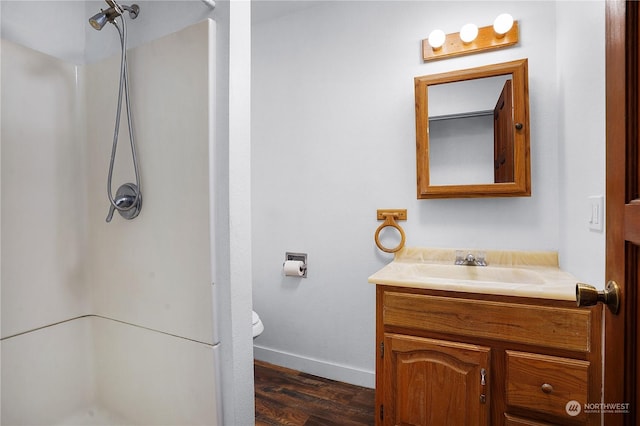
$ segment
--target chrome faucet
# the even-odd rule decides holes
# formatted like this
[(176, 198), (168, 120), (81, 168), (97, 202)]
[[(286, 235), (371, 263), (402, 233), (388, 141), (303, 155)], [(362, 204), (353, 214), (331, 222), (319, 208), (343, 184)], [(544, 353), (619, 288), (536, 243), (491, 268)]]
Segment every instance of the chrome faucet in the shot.
[(463, 250), (457, 250), (456, 253), (455, 265), (478, 266), (487, 266), (485, 258), (485, 252), (477, 252), (475, 256), (471, 251), (467, 251), (466, 257)]

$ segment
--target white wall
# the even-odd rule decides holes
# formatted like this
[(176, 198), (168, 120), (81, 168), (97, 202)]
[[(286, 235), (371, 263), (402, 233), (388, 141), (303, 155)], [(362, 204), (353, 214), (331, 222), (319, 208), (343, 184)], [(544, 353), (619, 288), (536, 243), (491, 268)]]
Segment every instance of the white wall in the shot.
[[(52, 0), (37, 1), (1, 0), (0, 7), (2, 18), (1, 30), (2, 38), (61, 59), (72, 64), (84, 63), (85, 26), (79, 23), (88, 24), (88, 19), (100, 9), (86, 16), (83, 2), (71, 0), (51, 1)], [(102, 2), (101, 6), (107, 4)], [(93, 3), (97, 5), (101, 3)]]
[(221, 19), (217, 51), (218, 73), (216, 101), (219, 107), (216, 113), (216, 144), (214, 153), (216, 192), (214, 211), (216, 226), (215, 251), (217, 293), (221, 346), (222, 403), (224, 415), (223, 424), (254, 424), (254, 399), (251, 321), (251, 257), (252, 253), (251, 226), (250, 98), (251, 4), (247, 0), (218, 3), (215, 10), (229, 19)]
[[(429, 120), (429, 185), (476, 184), (486, 184), (495, 182), (494, 163), (494, 122), (493, 113), (486, 115), (471, 117)], [(461, 156), (466, 157), (461, 162)]]
[[(113, 126), (118, 88), (119, 57), (114, 57), (86, 66), (87, 99), (101, 102), (87, 102), (87, 123), (88, 215), (93, 313), (174, 334), (214, 345), (212, 317), (211, 278), (209, 235), (209, 161), (208, 36), (208, 21), (130, 50), (128, 56), (130, 91), (143, 200), (140, 216), (128, 222), (116, 212), (110, 224), (104, 221), (110, 206), (105, 192), (113, 137)], [(112, 181), (113, 194), (122, 183), (135, 182), (129, 142), (126, 115), (123, 107), (117, 153)]]
[(90, 293), (86, 285), (87, 237), (85, 226), (86, 211), (86, 197), (84, 189), (84, 144), (81, 137), (83, 126), (76, 126), (75, 119), (82, 109), (82, 103), (78, 103), (75, 66), (2, 39), (1, 98), (2, 123), (0, 133), (2, 144), (1, 183), (2, 202), (1, 337), (1, 424), (42, 424), (43, 415), (53, 419), (92, 400), (93, 375), (88, 324), (79, 320), (53, 327), (41, 328), (87, 314), (90, 309)]
[[(374, 365), (375, 294), (366, 278), (392, 259), (376, 249), (372, 236), (379, 223), (374, 219), (377, 208), (408, 208), (408, 221), (403, 224), (409, 246), (537, 250), (557, 250), (562, 247), (560, 225), (577, 211), (560, 210), (559, 197), (567, 184), (559, 151), (565, 142), (558, 132), (560, 115), (566, 108), (576, 112), (584, 104), (558, 105), (561, 83), (557, 69), (568, 77), (581, 72), (585, 62), (557, 61), (556, 2), (411, 2), (329, 2), (275, 19), (253, 23), (252, 127), (252, 161), (254, 306), (265, 322), (265, 332), (256, 341), (256, 357), (330, 377), (372, 386)], [(415, 137), (413, 77), (511, 60), (528, 57), (531, 119), (532, 194), (531, 198), (415, 200)], [(509, 11), (520, 23), (520, 43), (511, 48), (428, 63), (421, 60), (421, 41), (435, 28), (454, 33), (469, 20), (488, 26), (498, 14)], [(285, 251), (309, 252), (309, 279), (283, 278), (281, 267)], [(601, 75), (585, 74), (575, 81), (575, 91), (604, 86)], [(603, 91), (588, 97), (594, 105), (593, 116), (602, 120)], [(571, 264), (568, 272), (579, 273), (585, 264), (604, 263), (603, 255)], [(605, 58), (601, 46), (587, 43), (594, 63)], [(599, 121), (581, 121), (582, 133), (602, 130)], [(585, 5), (571, 1), (562, 7), (575, 16)], [(572, 152), (575, 167), (592, 154)], [(605, 16), (598, 12), (589, 15), (600, 27)], [(586, 191), (599, 190), (601, 183), (592, 181)], [(587, 244), (600, 247), (602, 235)], [(589, 3), (589, 9), (602, 8), (602, 2)], [(569, 179), (578, 183), (582, 176), (573, 174)], [(590, 29), (592, 22), (580, 21), (582, 25)], [(576, 230), (584, 237), (586, 225)]]
[[(84, 143), (78, 136), (74, 118), (83, 107), (76, 102), (76, 70), (74, 66), (3, 40), (2, 45), (2, 155), (2, 283), (12, 283), (2, 289), (2, 338), (86, 313), (89, 306), (89, 293), (85, 286), (86, 234), (84, 227), (86, 208), (83, 180), (83, 163)], [(37, 309), (29, 308), (35, 294), (42, 305)], [(32, 264), (36, 258), (38, 263), (37, 268)]]
[[(558, 29), (557, 54), (558, 61), (557, 74), (559, 89), (558, 101), (559, 111), (559, 148), (560, 156), (559, 179), (562, 183), (559, 194), (560, 216), (560, 261), (562, 266), (583, 281), (594, 285), (599, 288), (605, 288), (605, 233), (588, 230), (589, 210), (588, 196), (605, 195), (605, 26), (604, 21), (605, 5), (603, 1), (577, 3), (557, 2)], [(575, 42), (575, 34), (580, 34), (580, 43)], [(578, 7), (581, 19), (575, 19)]]

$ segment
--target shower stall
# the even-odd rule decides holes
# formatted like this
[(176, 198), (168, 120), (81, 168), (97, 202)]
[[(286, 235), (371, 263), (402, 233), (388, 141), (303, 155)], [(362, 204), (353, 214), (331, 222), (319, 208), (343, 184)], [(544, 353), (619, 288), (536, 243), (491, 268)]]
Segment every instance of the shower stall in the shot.
[[(220, 340), (218, 329), (215, 276), (214, 148), (216, 23), (210, 19), (206, 1), (192, 5), (194, 23), (167, 35), (146, 41), (134, 27), (148, 28), (155, 13), (140, 2), (140, 16), (127, 24), (138, 42), (127, 54), (131, 114), (140, 172), (127, 148), (130, 130), (123, 123), (117, 135), (123, 148), (116, 151), (112, 166), (114, 189), (123, 182), (144, 182), (144, 207), (133, 221), (114, 215), (110, 224), (104, 221), (111, 202), (106, 196), (121, 65), (118, 31), (108, 22), (99, 34), (89, 27), (87, 19), (114, 2), (2, 2), (1, 62), (1, 358), (1, 425), (221, 424)], [(103, 39), (111, 54), (84, 64), (46, 54), (20, 43), (15, 23), (30, 14), (48, 13), (66, 17), (55, 26), (73, 26), (86, 40), (86, 51), (93, 49), (92, 40)], [(54, 31), (49, 44), (59, 42)]]

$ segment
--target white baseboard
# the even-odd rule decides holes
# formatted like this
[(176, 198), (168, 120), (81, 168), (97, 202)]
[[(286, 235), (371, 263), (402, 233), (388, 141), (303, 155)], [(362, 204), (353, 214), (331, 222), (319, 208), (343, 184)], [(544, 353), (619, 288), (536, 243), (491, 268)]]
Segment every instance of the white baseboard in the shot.
[(254, 344), (254, 358), (258, 360), (326, 378), (369, 388), (375, 388), (375, 372), (363, 370), (349, 366), (337, 364), (271, 349)]

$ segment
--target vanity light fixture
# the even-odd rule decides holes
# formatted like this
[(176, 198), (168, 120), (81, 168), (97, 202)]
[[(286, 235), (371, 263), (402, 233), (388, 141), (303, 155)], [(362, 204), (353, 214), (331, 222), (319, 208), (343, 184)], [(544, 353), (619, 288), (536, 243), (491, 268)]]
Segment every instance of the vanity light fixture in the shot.
[(429, 35), (428, 40), (429, 45), (435, 50), (440, 49), (443, 45), (445, 41), (446, 37), (445, 33), (441, 30), (437, 29), (432, 31)]
[(472, 23), (468, 23), (463, 26), (460, 31), (460, 39), (465, 43), (470, 43), (475, 40), (478, 35), (478, 26)]
[(518, 43), (518, 22), (514, 20), (512, 16), (508, 14), (501, 14), (495, 20), (493, 25), (478, 28), (475, 24), (467, 24), (462, 27), (459, 33), (444, 34), (441, 30), (435, 30), (431, 32), (428, 39), (422, 40), (423, 54), (424, 61), (434, 60), (491, 50), (510, 46)]
[(512, 16), (507, 13), (503, 13), (497, 17), (494, 21), (493, 26), (494, 31), (499, 39), (500, 38), (504, 37), (514, 25), (514, 20)]

